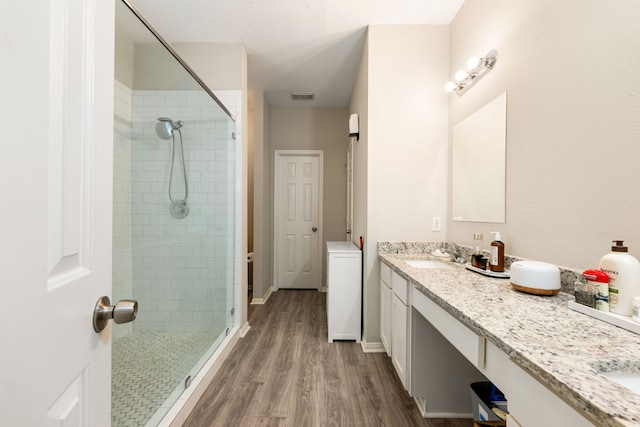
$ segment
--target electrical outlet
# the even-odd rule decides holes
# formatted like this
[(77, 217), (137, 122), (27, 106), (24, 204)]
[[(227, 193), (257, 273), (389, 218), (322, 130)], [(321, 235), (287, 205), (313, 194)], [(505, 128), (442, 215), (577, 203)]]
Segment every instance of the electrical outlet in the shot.
[(433, 217), (432, 220), (432, 231), (441, 231), (441, 218), (439, 217)]

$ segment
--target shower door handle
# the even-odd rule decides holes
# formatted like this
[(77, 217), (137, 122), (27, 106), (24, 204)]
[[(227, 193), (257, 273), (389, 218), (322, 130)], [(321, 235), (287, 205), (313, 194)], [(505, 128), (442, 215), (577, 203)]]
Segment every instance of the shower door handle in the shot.
[(106, 296), (102, 296), (97, 302), (94, 309), (93, 320), (93, 324), (94, 330), (98, 333), (105, 329), (109, 319), (113, 319), (115, 323), (120, 324), (130, 322), (136, 319), (138, 307), (137, 301), (131, 300), (121, 300), (116, 303), (115, 306), (111, 306), (110, 299)]

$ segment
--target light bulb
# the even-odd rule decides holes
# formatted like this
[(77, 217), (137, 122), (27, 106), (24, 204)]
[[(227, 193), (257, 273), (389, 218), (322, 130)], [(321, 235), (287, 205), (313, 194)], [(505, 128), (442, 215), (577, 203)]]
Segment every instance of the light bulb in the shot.
[(481, 58), (477, 57), (470, 57), (467, 62), (467, 68), (472, 69), (474, 69), (481, 65)]
[(446, 92), (452, 92), (455, 88), (456, 90), (457, 84), (451, 81), (445, 84), (444, 88)]
[(466, 70), (461, 70), (463, 69), (459, 70), (455, 73), (455, 79), (458, 83), (459, 82), (463, 80), (467, 77), (468, 73)]

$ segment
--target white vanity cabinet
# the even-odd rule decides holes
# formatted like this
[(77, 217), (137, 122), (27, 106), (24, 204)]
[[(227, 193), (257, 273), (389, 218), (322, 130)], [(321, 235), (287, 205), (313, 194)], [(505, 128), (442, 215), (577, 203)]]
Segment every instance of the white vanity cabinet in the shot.
[(392, 285), (391, 322), (392, 326), (391, 337), (391, 357), (393, 365), (405, 389), (409, 391), (409, 343), (410, 329), (409, 312), (410, 302), (409, 297), (410, 293), (408, 281), (400, 276), (395, 271), (391, 271), (391, 278)]
[(495, 345), (483, 336), (477, 334), (418, 290), (413, 288), (412, 303), (413, 307), (412, 316), (412, 364), (411, 393), (425, 417), (466, 416), (470, 409), (469, 384), (473, 382), (489, 380), (503, 392), (508, 400), (509, 418), (507, 423), (508, 427), (554, 425), (572, 427), (589, 426), (593, 424), (520, 367)]
[(380, 264), (380, 338), (384, 348), (388, 356), (391, 356), (391, 343), (392, 333), (391, 310), (392, 299), (391, 278), (391, 270), (389, 266), (382, 262)]
[(387, 354), (392, 359), (392, 363), (405, 389), (409, 390), (410, 379), (409, 375), (410, 337), (410, 283), (394, 271), (386, 263), (380, 262), (380, 338)]
[(491, 342), (487, 340), (484, 366), (479, 368), (481, 372), (489, 378), (507, 397), (510, 417), (507, 426), (549, 426), (554, 425), (571, 427), (594, 426), (595, 424), (587, 419), (563, 400), (510, 359), (506, 354)]

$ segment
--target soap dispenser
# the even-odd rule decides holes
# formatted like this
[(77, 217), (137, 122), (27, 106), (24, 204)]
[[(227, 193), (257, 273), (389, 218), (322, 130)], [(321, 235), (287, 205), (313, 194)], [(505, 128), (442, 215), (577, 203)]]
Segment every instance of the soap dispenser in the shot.
[(628, 248), (623, 245), (623, 240), (613, 240), (614, 245), (610, 248), (612, 252), (602, 257), (599, 264), (599, 269), (609, 276), (609, 308), (611, 312), (626, 316), (632, 316), (634, 297), (640, 296), (640, 262), (634, 257), (628, 253)]
[(490, 232), (495, 235), (494, 240), (491, 244), (490, 266), (490, 270), (496, 272), (504, 272), (504, 249), (505, 245), (501, 240), (501, 236), (499, 232)]

